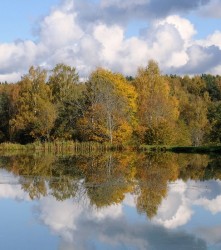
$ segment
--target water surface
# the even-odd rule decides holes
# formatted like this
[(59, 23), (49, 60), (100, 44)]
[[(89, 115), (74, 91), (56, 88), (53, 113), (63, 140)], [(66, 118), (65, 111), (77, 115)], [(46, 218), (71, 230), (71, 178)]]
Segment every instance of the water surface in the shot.
[(25, 250), (36, 249), (57, 249), (61, 250), (80, 249), (201, 249), (221, 249), (221, 166), (220, 157), (216, 156), (175, 154), (139, 154), (131, 152), (129, 153), (114, 153), (90, 155), (79, 155), (59, 156), (38, 154), (32, 155), (5, 155), (0, 157), (0, 204), (2, 212), (0, 216), (0, 248), (8, 250), (21, 249)]

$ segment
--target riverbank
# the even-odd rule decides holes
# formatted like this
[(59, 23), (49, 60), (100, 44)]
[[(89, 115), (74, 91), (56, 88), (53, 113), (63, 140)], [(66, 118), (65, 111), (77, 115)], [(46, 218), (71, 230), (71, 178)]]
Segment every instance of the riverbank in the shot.
[(155, 151), (160, 152), (164, 151), (178, 153), (195, 153), (204, 154), (217, 153), (221, 153), (221, 146), (164, 146), (156, 145), (158, 146), (146, 145), (141, 145), (139, 148), (140, 151), (152, 152)]
[(20, 144), (12, 143), (0, 143), (0, 152), (4, 152), (8, 151), (13, 152), (13, 151), (30, 152), (52, 152), (56, 153), (69, 152), (93, 152), (118, 151), (130, 149), (131, 150), (136, 150), (146, 152), (163, 152), (186, 153), (195, 153), (204, 154), (217, 153), (221, 153), (221, 146), (197, 146), (199, 147), (191, 146), (173, 146), (151, 145), (141, 145), (137, 148), (125, 147), (118, 145), (112, 145), (108, 143), (89, 142), (67, 141), (42, 142), (41, 142), (38, 141), (33, 143), (24, 145)]

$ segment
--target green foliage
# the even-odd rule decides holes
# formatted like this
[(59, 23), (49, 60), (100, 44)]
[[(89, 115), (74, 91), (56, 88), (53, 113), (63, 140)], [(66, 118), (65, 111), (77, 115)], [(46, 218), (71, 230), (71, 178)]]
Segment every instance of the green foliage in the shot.
[(211, 126), (211, 130), (209, 136), (209, 141), (216, 143), (221, 143), (221, 101), (213, 103), (212, 103), (209, 108), (208, 118), (210, 122)]
[(213, 102), (221, 100), (221, 77), (219, 76), (215, 76), (208, 74), (204, 74), (203, 73), (202, 78), (206, 84), (206, 89), (208, 92), (210, 97)]
[(83, 107), (82, 100), (82, 93), (85, 87), (81, 84), (79, 84), (79, 78), (75, 68), (62, 64), (57, 64), (51, 72), (48, 83), (52, 92), (53, 102), (56, 109), (57, 115), (55, 122), (54, 128), (52, 130), (51, 135), (53, 139), (59, 138), (63, 138), (67, 140), (71, 139), (75, 139), (76, 135), (76, 123), (77, 119), (81, 116)]
[(0, 90), (0, 115), (1, 119), (0, 126), (0, 142), (1, 142), (5, 141), (9, 139), (9, 123), (10, 115), (9, 111), (10, 107), (10, 102), (8, 94), (5, 91), (1, 92)]

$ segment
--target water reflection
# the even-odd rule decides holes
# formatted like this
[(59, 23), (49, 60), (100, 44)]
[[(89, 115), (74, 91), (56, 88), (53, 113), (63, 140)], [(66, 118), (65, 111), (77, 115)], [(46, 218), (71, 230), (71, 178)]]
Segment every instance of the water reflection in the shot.
[(138, 154), (134, 152), (128, 153), (114, 153), (91, 155), (77, 155), (56, 157), (52, 155), (27, 155), (1, 156), (0, 161), (0, 181), (1, 185), (0, 198), (8, 198), (29, 202), (34, 201), (33, 205), (36, 218), (49, 228), (53, 234), (62, 238), (57, 249), (193, 249), (221, 249), (221, 243), (221, 219), (221, 168), (220, 157), (211, 157), (207, 155), (182, 155), (164, 153), (160, 154)]

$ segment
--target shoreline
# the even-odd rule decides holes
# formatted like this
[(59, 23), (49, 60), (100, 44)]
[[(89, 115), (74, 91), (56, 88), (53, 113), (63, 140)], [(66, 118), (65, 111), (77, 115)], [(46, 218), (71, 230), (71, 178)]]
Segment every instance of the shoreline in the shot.
[(87, 142), (69, 141), (40, 142), (39, 141), (24, 145), (16, 143), (0, 143), (0, 152), (5, 151), (10, 151), (33, 152), (53, 152), (57, 153), (66, 152), (95, 152), (99, 151), (103, 152), (108, 151), (122, 151), (131, 150), (147, 152), (162, 152), (185, 153), (197, 153), (202, 154), (221, 153), (221, 146), (176, 146), (154, 145), (142, 145), (135, 147), (127, 145), (128, 146), (116, 145), (112, 145), (108, 143)]

